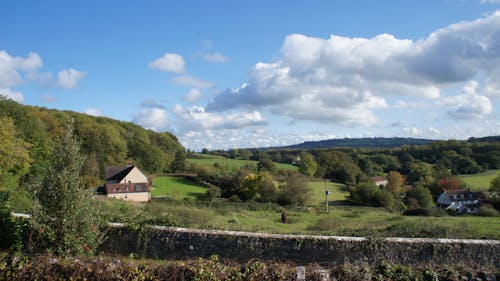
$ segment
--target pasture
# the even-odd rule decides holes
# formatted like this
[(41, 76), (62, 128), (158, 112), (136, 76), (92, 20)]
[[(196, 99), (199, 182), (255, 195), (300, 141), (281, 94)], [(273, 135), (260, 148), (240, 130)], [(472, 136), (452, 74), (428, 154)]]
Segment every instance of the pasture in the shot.
[(473, 190), (488, 190), (490, 187), (490, 182), (496, 177), (500, 175), (500, 169), (498, 170), (491, 170), (483, 173), (472, 175), (460, 175), (459, 178), (466, 183), (466, 185), (472, 189)]
[[(200, 165), (209, 165), (211, 166), (217, 163), (221, 166), (225, 166), (232, 170), (236, 168), (240, 168), (244, 166), (249, 166), (257, 168), (258, 161), (250, 160), (236, 159), (232, 159), (219, 156), (208, 155), (204, 155), (198, 154), (203, 158), (188, 158), (186, 163), (194, 163)], [(298, 170), (298, 167), (290, 164), (280, 163), (275, 163), (276, 169)]]
[(191, 180), (183, 177), (156, 177), (153, 181), (151, 194), (153, 198), (161, 196), (168, 196), (173, 199), (177, 200), (181, 200), (185, 198), (189, 198), (196, 199), (196, 195), (203, 194), (206, 192), (206, 188)]

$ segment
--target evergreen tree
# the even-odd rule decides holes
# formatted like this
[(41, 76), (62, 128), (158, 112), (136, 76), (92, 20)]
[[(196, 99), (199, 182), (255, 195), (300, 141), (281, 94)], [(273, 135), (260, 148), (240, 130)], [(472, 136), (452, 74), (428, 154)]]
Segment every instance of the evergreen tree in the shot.
[(68, 122), (63, 130), (61, 136), (55, 144), (54, 152), (39, 186), (37, 188), (34, 205), (33, 217), (31, 221), (35, 238), (32, 248), (38, 251), (49, 251), (61, 256), (82, 255), (91, 255), (95, 253), (101, 239), (100, 230), (101, 223), (98, 211), (92, 201), (92, 194), (83, 187), (80, 172), (85, 159), (80, 152), (80, 147), (73, 135), (73, 122)]

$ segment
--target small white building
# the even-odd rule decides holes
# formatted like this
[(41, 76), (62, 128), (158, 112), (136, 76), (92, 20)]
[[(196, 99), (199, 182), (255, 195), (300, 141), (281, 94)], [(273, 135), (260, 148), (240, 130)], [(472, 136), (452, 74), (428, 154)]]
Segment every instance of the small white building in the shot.
[(386, 186), (388, 184), (388, 180), (386, 178), (379, 176), (374, 176), (376, 177), (372, 177), (372, 181), (376, 184), (375, 185), (380, 187), (381, 186)]
[(438, 197), (437, 202), (440, 206), (445, 208), (447, 210), (454, 210), (458, 214), (465, 214), (470, 213), (474, 214), (477, 213), (481, 204), (481, 201), (485, 199), (484, 193), (480, 192), (475, 192), (469, 189), (465, 190), (455, 190), (445, 191)]
[(106, 177), (104, 189), (108, 197), (137, 202), (147, 202), (151, 200), (150, 188), (147, 177), (134, 165), (118, 167), (106, 167), (105, 172), (105, 177)]

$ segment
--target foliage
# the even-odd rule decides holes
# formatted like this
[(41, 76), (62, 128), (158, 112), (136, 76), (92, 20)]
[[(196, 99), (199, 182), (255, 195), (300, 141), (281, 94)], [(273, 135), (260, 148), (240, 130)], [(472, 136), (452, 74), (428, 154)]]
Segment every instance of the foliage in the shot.
[(413, 207), (422, 208), (426, 209), (431, 208), (434, 206), (432, 195), (429, 189), (421, 186), (419, 186), (408, 192), (407, 197), (410, 199), (414, 199), (416, 203), (416, 206), (411, 206)]
[(38, 251), (51, 251), (58, 255), (92, 255), (96, 250), (100, 242), (100, 227), (102, 223), (97, 209), (91, 203), (92, 198), (90, 193), (82, 188), (80, 173), (84, 159), (80, 152), (79, 144), (74, 137), (72, 123), (69, 122), (63, 130), (54, 150), (54, 154), (50, 161), (40, 185), (36, 188), (36, 200), (34, 206), (33, 215), (30, 221), (34, 234), (33, 248)]
[(391, 192), (384, 189), (378, 187), (372, 182), (366, 182), (358, 184), (356, 187), (350, 189), (350, 200), (355, 203), (365, 205), (380, 207), (384, 207), (388, 209), (393, 209), (396, 205), (397, 200)]
[(300, 156), (299, 169), (302, 174), (309, 176), (314, 176), (317, 170), (317, 164), (315, 161), (313, 156), (309, 153), (305, 152), (301, 152), (299, 156)]
[(0, 191), (12, 189), (17, 186), (17, 182), (19, 178), (28, 172), (30, 161), (31, 163), (31, 158), (28, 152), (29, 144), (18, 137), (14, 123), (11, 118), (0, 117)]
[(311, 189), (309, 188), (307, 179), (302, 175), (297, 173), (293, 173), (290, 177), (287, 178), (285, 183), (283, 183), (280, 187), (281, 190), (278, 202), (283, 205), (300, 205), (304, 206), (308, 203), (311, 197)]
[(478, 211), (478, 215), (482, 216), (491, 217), (495, 217), (500, 216), (500, 212), (495, 209), (492, 205), (488, 204), (481, 206)]
[(490, 188), (489, 190), (493, 192), (500, 192), (500, 175), (498, 176), (492, 180), (490, 184)]
[[(271, 281), (288, 280), (296, 280), (296, 264), (292, 262), (286, 262), (264, 261), (256, 259), (244, 262), (238, 262), (234, 260), (222, 259), (215, 255), (208, 258), (189, 259), (180, 261), (156, 261), (142, 260), (138, 261), (105, 257), (86, 259), (65, 259), (48, 256), (31, 257), (13, 254), (0, 256), (0, 280), (72, 280), (76, 281), (85, 280), (105, 281), (110, 280), (165, 280), (170, 281), (193, 280), (229, 280), (240, 281), (263, 280)], [(457, 265), (407, 266), (383, 261), (377, 264), (369, 265), (354, 265), (350, 264), (332, 265), (323, 269), (328, 271), (333, 280), (357, 280), (361, 281), (382, 280), (493, 280), (497, 278), (495, 268), (477, 267), (471, 268)], [(322, 280), (314, 271), (322, 268), (315, 264), (305, 265), (305, 271), (307, 280), (315, 281)]]
[(0, 250), (11, 250), (18, 251), (22, 249), (23, 245), (23, 230), (26, 230), (25, 223), (25, 218), (16, 218), (11, 215), (11, 210), (8, 202), (9, 192), (5, 191), (0, 191)]
[(387, 177), (388, 183), (385, 187), (385, 189), (395, 194), (401, 194), (404, 181), (404, 180), (400, 173), (396, 171), (392, 171), (388, 173)]
[[(145, 172), (150, 173), (166, 172), (172, 170), (172, 166), (176, 153), (184, 150), (175, 136), (169, 133), (158, 133), (144, 129), (137, 125), (131, 123), (118, 121), (103, 117), (96, 117), (69, 111), (60, 111), (37, 107), (23, 105), (0, 96), (0, 108), (1, 128), (0, 152), (3, 144), (13, 138), (2, 135), (7, 134), (16, 138), (15, 145), (29, 152), (28, 171), (20, 183), (25, 187), (39, 181), (43, 174), (52, 153), (52, 143), (58, 139), (62, 132), (61, 128), (67, 119), (74, 119), (74, 130), (75, 138), (81, 143), (82, 153), (87, 157), (82, 168), (83, 175), (89, 181), (85, 184), (89, 187), (95, 187), (104, 176), (104, 167), (112, 165), (122, 165), (127, 162), (133, 162)], [(21, 162), (9, 160), (9, 165), (15, 163), (20, 167), (15, 169), (22, 176), (27, 158), (22, 152), (15, 156), (4, 156), (3, 151), (0, 155), (0, 164), (6, 159), (21, 159)], [(15, 151), (11, 147), (9, 151)], [(2, 172), (8, 170), (0, 169)]]

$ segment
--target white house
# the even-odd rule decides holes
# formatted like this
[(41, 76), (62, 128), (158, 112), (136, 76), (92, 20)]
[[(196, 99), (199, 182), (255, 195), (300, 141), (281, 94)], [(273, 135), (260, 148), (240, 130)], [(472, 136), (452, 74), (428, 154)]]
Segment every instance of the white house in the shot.
[(105, 177), (106, 177), (104, 189), (108, 197), (126, 200), (126, 201), (143, 202), (147, 202), (151, 200), (150, 188), (147, 177), (135, 166), (131, 165), (132, 166), (114, 167), (106, 167), (105, 172)]
[(438, 197), (437, 201), (439, 205), (446, 208), (446, 210), (455, 210), (459, 214), (473, 213), (477, 213), (481, 204), (481, 201), (485, 199), (484, 193), (480, 192), (475, 192), (469, 189), (465, 190), (455, 190), (445, 191)]
[(386, 186), (388, 184), (388, 180), (386, 178), (379, 176), (374, 176), (376, 177), (372, 177), (372, 181), (374, 182), (376, 186)]

